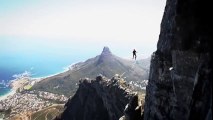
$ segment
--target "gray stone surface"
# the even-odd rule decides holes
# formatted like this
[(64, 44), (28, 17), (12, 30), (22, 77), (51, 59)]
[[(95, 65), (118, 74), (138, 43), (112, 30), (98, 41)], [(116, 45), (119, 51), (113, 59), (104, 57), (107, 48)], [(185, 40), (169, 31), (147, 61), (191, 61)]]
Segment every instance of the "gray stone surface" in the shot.
[(62, 114), (56, 119), (65, 120), (118, 120), (124, 113), (124, 109), (127, 104), (129, 101), (134, 95), (134, 93), (129, 89), (128, 85), (124, 82), (123, 83), (124, 80), (118, 76), (113, 77), (111, 80), (109, 80), (102, 76), (97, 76), (96, 80), (84, 79), (80, 81), (79, 87), (75, 95), (66, 103), (65, 108), (66, 108)]
[(161, 31), (157, 47), (157, 51), (153, 53), (151, 62), (149, 80), (147, 88), (146, 95), (144, 117), (145, 120), (203, 120), (208, 120), (212, 118), (212, 62), (210, 62), (212, 57), (211, 47), (212, 35), (212, 27), (210, 27), (212, 22), (209, 17), (210, 8), (209, 1), (193, 0), (167, 0), (167, 1), (163, 18), (161, 25)]

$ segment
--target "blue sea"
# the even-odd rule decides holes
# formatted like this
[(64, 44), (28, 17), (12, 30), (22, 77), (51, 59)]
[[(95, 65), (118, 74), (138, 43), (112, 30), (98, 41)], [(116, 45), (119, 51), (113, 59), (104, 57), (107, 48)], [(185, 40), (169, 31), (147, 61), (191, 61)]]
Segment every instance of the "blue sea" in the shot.
[(0, 63), (1, 68), (0, 66), (0, 96), (6, 94), (10, 91), (9, 82), (17, 77), (23, 74), (27, 74), (33, 78), (42, 77), (48, 76), (54, 74), (64, 71), (70, 64), (74, 62), (75, 61), (70, 60), (70, 62), (66, 61), (59, 61), (61, 60), (55, 61), (56, 59), (52, 61), (48, 61), (42, 58), (39, 58), (43, 60), (42, 61), (38, 61), (28, 60), (30, 61), (29, 63), (27, 59), (26, 61), (22, 60), (18, 60), (20, 59), (19, 58), (11, 60), (5, 60), (8, 62)]
[(24, 73), (30, 74), (32, 78), (43, 77), (58, 73), (63, 71), (70, 65), (74, 63), (87, 60), (89, 58), (94, 57), (99, 54), (102, 50), (102, 45), (99, 49), (93, 46), (87, 47), (82, 44), (78, 44), (74, 42), (66, 41), (60, 42), (60, 40), (48, 40), (31, 38), (1, 37), (0, 35), (0, 96), (5, 94), (9, 92), (10, 88), (8, 85), (9, 81), (15, 79), (15, 77)]

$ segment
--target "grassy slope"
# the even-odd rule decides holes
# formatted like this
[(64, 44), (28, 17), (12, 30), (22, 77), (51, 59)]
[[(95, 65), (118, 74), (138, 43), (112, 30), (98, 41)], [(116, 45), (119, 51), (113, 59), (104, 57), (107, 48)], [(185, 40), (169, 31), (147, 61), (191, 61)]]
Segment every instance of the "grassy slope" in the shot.
[(120, 74), (120, 75), (124, 73), (123, 77), (127, 77), (126, 78), (125, 80), (129, 81), (131, 80), (135, 81), (136, 80), (140, 80), (147, 79), (148, 75), (147, 71), (143, 69), (136, 63), (135, 62), (122, 59), (113, 55), (110, 58), (100, 62), (99, 60), (100, 56), (95, 57), (88, 60), (84, 62), (76, 64), (79, 66), (75, 68), (64, 73), (51, 77), (45, 79), (33, 86), (32, 90), (40, 90), (47, 91), (60, 94), (64, 94), (68, 96), (74, 94), (78, 86), (77, 84), (81, 77), (82, 78), (88, 77), (89, 78), (94, 78), (98, 75), (101, 74), (109, 78), (113, 77), (116, 74)]

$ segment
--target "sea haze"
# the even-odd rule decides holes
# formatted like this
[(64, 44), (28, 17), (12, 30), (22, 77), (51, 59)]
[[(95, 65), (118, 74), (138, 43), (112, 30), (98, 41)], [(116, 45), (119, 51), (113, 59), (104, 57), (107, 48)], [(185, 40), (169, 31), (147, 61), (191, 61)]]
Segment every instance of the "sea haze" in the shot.
[[(10, 80), (14, 79), (13, 75), (25, 73), (27, 72), (30, 73), (32, 77), (36, 78), (37, 77), (43, 77), (62, 72), (70, 65), (77, 62), (84, 61), (88, 59), (96, 56), (100, 54), (104, 46), (109, 46), (113, 53), (121, 57), (132, 59), (132, 47), (127, 48), (121, 44), (115, 44), (107, 41), (103, 42), (90, 42), (85, 39), (85, 41), (77, 39), (51, 39), (23, 37), (7, 37), (9, 36), (4, 37), (0, 36), (0, 61), (1, 59), (0, 66), (0, 84), (7, 84)], [(0, 88), (5, 90), (0, 91), (1, 92), (6, 90), (6, 88)], [(138, 57), (142, 56), (139, 52)], [(143, 50), (136, 49), (140, 52)], [(129, 56), (131, 57), (124, 57)]]
[[(47, 41), (43, 40), (27, 39), (20, 39), (8, 37), (0, 37), (0, 41), (1, 45), (0, 50), (0, 61), (1, 59), (0, 66), (0, 95), (2, 95), (6, 93), (10, 90), (9, 88), (5, 86), (10, 80), (14, 79), (14, 75), (28, 72), (31, 73), (32, 77), (36, 78), (37, 77), (43, 77), (58, 73), (64, 71), (66, 67), (68, 67), (70, 64), (85, 60), (91, 57), (93, 57), (98, 54), (97, 53), (96, 51), (90, 51), (86, 50), (86, 52), (82, 50), (81, 51), (81, 46), (79, 49), (79, 44), (77, 45), (70, 44), (64, 43)], [(97, 50), (97, 51), (101, 52), (101, 48), (100, 50)]]

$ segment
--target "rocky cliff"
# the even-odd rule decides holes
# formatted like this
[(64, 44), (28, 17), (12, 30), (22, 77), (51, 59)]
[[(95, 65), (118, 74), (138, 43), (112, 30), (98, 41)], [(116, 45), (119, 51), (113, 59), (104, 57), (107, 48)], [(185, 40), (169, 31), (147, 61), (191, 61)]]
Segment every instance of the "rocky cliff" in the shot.
[[(118, 120), (121, 116), (120, 120), (200, 120), (212, 120), (212, 51), (212, 42), (213, 35), (211, 13), (211, 6), (210, 1), (192, 0), (167, 0), (163, 19), (161, 25), (161, 30), (157, 47), (157, 51), (152, 54), (149, 78), (149, 80), (146, 92), (145, 108), (143, 112), (142, 108), (138, 103), (138, 96), (126, 94), (125, 89), (119, 89), (123, 87), (116, 87), (118, 82), (114, 82), (115, 80), (104, 82), (102, 77), (98, 77), (95, 81), (90, 81), (86, 80), (82, 81), (76, 94), (66, 105), (67, 108), (62, 115), (60, 119), (87, 120)], [(123, 113), (122, 111), (127, 103), (129, 104), (125, 108), (123, 117), (121, 117)]]
[(75, 95), (66, 103), (64, 112), (57, 118), (55, 119), (60, 120), (117, 120), (124, 114), (123, 112), (127, 103), (137, 95), (133, 92), (129, 88), (128, 84), (126, 84), (125, 80), (116, 75), (111, 80), (106, 78), (102, 76), (98, 76), (95, 80), (91, 80), (87, 78), (86, 79), (82, 79), (79, 84), (79, 87)]
[(209, 1), (193, 0), (167, 0), (164, 14), (161, 25), (161, 30), (157, 47), (157, 51), (152, 54), (149, 79), (146, 94), (144, 117), (145, 120), (212, 120), (212, 63), (212, 51), (211, 53), (212, 46), (211, 42), (213, 37), (212, 31), (212, 22), (210, 10), (211, 7)]

